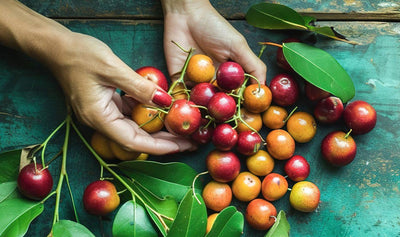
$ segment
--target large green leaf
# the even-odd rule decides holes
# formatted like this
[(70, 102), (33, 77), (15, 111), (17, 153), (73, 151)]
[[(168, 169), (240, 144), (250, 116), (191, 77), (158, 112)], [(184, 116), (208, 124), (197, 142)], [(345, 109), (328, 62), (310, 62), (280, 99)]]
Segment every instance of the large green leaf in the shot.
[[(128, 161), (117, 164), (118, 166), (124, 174), (132, 178), (143, 187), (145, 187), (154, 194), (161, 198), (169, 196), (174, 198), (179, 202), (183, 198), (187, 191), (191, 186), (193, 181), (197, 174), (191, 167), (183, 163), (177, 162), (167, 163), (163, 163), (151, 161)], [(201, 186), (197, 181), (195, 187), (200, 190)]]
[(4, 201), (0, 203), (0, 237), (15, 237), (22, 236), (26, 233), (31, 222), (35, 218), (43, 212), (44, 207), (43, 203), (30, 201), (26, 199), (20, 198), (15, 199), (9, 199)]
[(290, 66), (301, 76), (306, 80), (317, 87), (329, 92), (338, 97), (345, 103), (354, 97), (355, 93), (355, 88), (352, 80), (345, 70), (330, 54), (323, 50), (303, 43), (291, 42), (293, 43), (283, 43), (283, 53)]
[(264, 237), (288, 237), (289, 235), (290, 227), (289, 222), (288, 222), (284, 211), (280, 211), (277, 216), (276, 222), (274, 224)]
[(184, 198), (179, 206), (177, 215), (175, 219), (167, 236), (170, 237), (202, 237), (205, 235), (207, 222), (207, 210), (201, 195), (196, 193), (196, 198), (193, 193), (193, 190), (189, 190), (186, 194)]
[(8, 151), (0, 154), (0, 165), (1, 169), (0, 176), (0, 183), (11, 181), (15, 181), (17, 179), (19, 171), (19, 164), (20, 160), (21, 150), (11, 150), (13, 151)]
[(116, 237), (157, 237), (157, 233), (153, 227), (144, 208), (140, 205), (132, 200), (123, 204), (118, 211), (114, 219), (112, 230), (113, 236)]
[[(170, 218), (175, 218), (177, 212), (178, 206), (177, 201), (173, 198), (168, 196), (163, 198), (159, 198), (148, 190), (147, 188), (143, 187), (137, 182), (127, 178), (123, 178), (126, 183), (133, 189), (140, 198), (135, 198), (139, 203), (144, 206), (152, 219), (159, 229), (162, 235), (166, 236), (167, 233), (164, 224), (170, 227), (173, 221), (166, 218), (162, 218), (164, 225), (156, 214), (151, 210), (155, 210), (158, 213)], [(128, 193), (130, 192), (124, 192), (124, 196), (129, 196)], [(143, 201), (144, 202), (148, 205), (144, 205)], [(133, 198), (130, 196), (131, 200)]]
[(53, 226), (52, 235), (54, 237), (77, 237), (75, 236), (84, 237), (94, 237), (95, 235), (89, 231), (86, 227), (79, 223), (68, 220), (60, 220)]
[(5, 200), (11, 198), (9, 197), (14, 197), (16, 196), (17, 188), (17, 183), (16, 181), (12, 181), (10, 182), (0, 183), (0, 202), (4, 201)]
[(237, 211), (237, 209), (233, 206), (229, 206), (223, 210), (218, 214), (212, 227), (210, 231), (206, 236), (207, 237), (238, 237), (242, 235), (243, 234), (244, 220), (243, 214)]
[(251, 6), (246, 14), (246, 20), (249, 24), (259, 28), (266, 29), (274, 30), (289, 29), (296, 29), (307, 30), (304, 19), (301, 15), (292, 9), (284, 5), (263, 2)]

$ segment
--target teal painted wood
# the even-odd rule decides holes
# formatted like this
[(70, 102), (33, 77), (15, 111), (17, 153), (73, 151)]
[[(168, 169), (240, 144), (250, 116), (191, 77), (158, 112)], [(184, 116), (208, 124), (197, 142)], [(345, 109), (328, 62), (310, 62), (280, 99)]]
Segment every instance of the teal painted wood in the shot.
[[(47, 16), (54, 17), (64, 17), (68, 18), (85, 17), (131, 17), (162, 18), (162, 12), (160, 4), (158, 0), (129, 1), (119, 0), (106, 1), (98, 0), (82, 1), (76, 0), (48, 1), (20, 0), (30, 7)], [(384, 13), (400, 14), (399, 8), (400, 4), (397, 0), (386, 0), (388, 1), (374, 0), (367, 1), (359, 0), (344, 0), (326, 1), (304, 0), (293, 1), (291, 0), (280, 0), (278, 1), (265, 1), (282, 4), (301, 12), (338, 13), (360, 13), (373, 12), (381, 14)], [(243, 17), (244, 13), (248, 10), (250, 6), (256, 3), (263, 2), (259, 0), (235, 1), (225, 1), (211, 0), (211, 2), (218, 11), (226, 17), (230, 18)]]
[[(317, 211), (307, 214), (301, 213), (292, 209), (289, 204), (289, 193), (274, 203), (278, 210), (286, 210), (291, 229), (291, 236), (398, 236), (400, 232), (400, 217), (398, 213), (400, 206), (400, 146), (400, 99), (398, 95), (400, 86), (398, 63), (400, 59), (399, 23), (324, 22), (325, 25), (334, 25), (339, 31), (362, 44), (356, 46), (320, 37), (314, 38), (303, 32), (271, 31), (262, 30), (251, 27), (242, 21), (233, 21), (232, 24), (245, 35), (254, 51), (259, 53), (258, 41), (268, 41), (279, 42), (287, 37), (294, 36), (307, 40), (316, 40), (316, 46), (327, 51), (338, 60), (354, 80), (356, 91), (355, 99), (369, 101), (378, 111), (378, 124), (372, 132), (355, 137), (358, 147), (356, 160), (348, 166), (339, 169), (330, 167), (323, 161), (319, 151), (320, 141), (330, 131), (344, 128), (343, 123), (331, 127), (319, 125), (316, 137), (309, 144), (297, 144), (296, 153), (307, 158), (311, 166), (311, 173), (308, 180), (317, 184), (321, 191), (321, 203)], [(32, 60), (11, 50), (0, 47), (0, 151), (42, 142), (64, 118), (66, 112), (62, 93), (57, 83), (48, 71)], [(61, 22), (70, 29), (97, 37), (107, 43), (120, 58), (133, 68), (148, 65), (153, 65), (167, 72), (162, 51), (162, 22), (154, 21), (92, 21), (66, 20)], [(72, 133), (67, 167), (81, 222), (98, 236), (103, 232), (105, 236), (111, 236), (112, 216), (101, 219), (85, 214), (80, 198), (86, 185), (99, 177), (100, 169), (96, 162), (76, 136)], [(205, 170), (204, 158), (213, 147), (209, 145), (196, 152), (177, 154), (172, 156), (150, 157), (155, 160), (185, 162), (200, 172)], [(54, 204), (51, 198), (46, 204), (45, 212), (32, 223), (27, 236), (45, 236), (50, 230)], [(275, 47), (268, 47), (262, 57), (268, 67), (268, 81), (280, 71), (275, 65)], [(73, 219), (72, 208), (65, 188), (61, 205), (61, 219)], [(57, 152), (63, 141), (63, 133), (60, 133), (49, 148), (49, 156)], [(246, 224), (244, 236), (263, 236), (265, 232), (251, 230)], [(311, 111), (310, 105), (303, 99), (298, 102), (299, 110)], [(240, 211), (244, 212), (247, 204), (233, 201)], [(282, 173), (283, 162), (277, 162), (274, 172)], [(58, 160), (50, 167), (57, 179)], [(89, 137), (92, 130), (83, 127), (85, 135)], [(207, 182), (208, 177), (203, 177), (202, 181)]]

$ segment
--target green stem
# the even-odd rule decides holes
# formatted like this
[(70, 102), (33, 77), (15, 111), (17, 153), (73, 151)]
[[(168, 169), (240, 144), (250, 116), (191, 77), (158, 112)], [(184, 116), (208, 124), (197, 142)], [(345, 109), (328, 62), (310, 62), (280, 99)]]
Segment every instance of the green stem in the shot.
[(56, 191), (54, 191), (52, 192), (46, 196), (42, 201), (41, 199), (41, 203), (43, 203), (48, 199), (55, 194), (56, 194)]
[(59, 222), (59, 207), (61, 195), (61, 190), (64, 178), (66, 174), (66, 167), (67, 153), (68, 143), (70, 131), (70, 124), (71, 118), (69, 114), (68, 114), (64, 122), (65, 124), (66, 122), (66, 129), (64, 142), (62, 150), (63, 152), (62, 157), (62, 161), (60, 175), (56, 190), (56, 198), (54, 214), (53, 222), (53, 226), (58, 220)]
[(283, 123), (286, 124), (286, 123), (293, 114), (297, 109), (299, 107), (296, 106), (289, 114), (284, 120)]
[(262, 55), (267, 46), (266, 45), (262, 45), (262, 47), (258, 55), (258, 56), (260, 59)]
[(345, 139), (347, 139), (350, 135), (352, 131), (352, 129), (350, 129), (345, 135)]
[(178, 79), (174, 81), (168, 91), (168, 94), (171, 94), (173, 90), (178, 83), (182, 83), (185, 88), (186, 89), (187, 89), (185, 84), (184, 82), (184, 78), (189, 61), (192, 56), (194, 49), (193, 48), (189, 48), (191, 49), (187, 52), (186, 50), (182, 50), (188, 53), (188, 55), (186, 59), (182, 70)]
[(75, 204), (73, 195), (72, 190), (70, 185), (69, 180), (67, 173), (65, 173), (65, 177), (70, 196), (73, 209), (75, 217), (77, 223), (80, 223), (79, 220)]
[(265, 141), (261, 135), (259, 134), (257, 130), (250, 126), (247, 122), (242, 119), (241, 114), (241, 103), (243, 96), (244, 91), (246, 88), (247, 83), (249, 79), (250, 78), (251, 78), (255, 79), (258, 83), (258, 87), (260, 90), (260, 84), (257, 78), (249, 74), (246, 74), (247, 77), (239, 89), (238, 94), (237, 110), (236, 115), (235, 124), (236, 122), (235, 128), (236, 128), (238, 124), (236, 120), (237, 119), (238, 119), (253, 132), (256, 133), (261, 139), (263, 143)]
[(157, 216), (162, 223), (165, 221), (161, 218), (161, 214), (159, 213), (151, 207), (144, 201), (142, 197), (137, 194), (125, 181), (121, 176), (120, 176), (112, 169), (110, 167), (94, 150), (86, 140), (81, 133), (74, 123), (75, 122), (71, 121), (72, 126), (75, 131), (79, 137), (85, 145), (94, 156), (96, 159), (100, 164), (102, 166), (112, 175), (132, 194), (133, 199), (137, 198), (139, 200), (150, 210)]
[(42, 163), (44, 166), (45, 162), (44, 158), (45, 156), (45, 150), (49, 141), (62, 127), (66, 122), (66, 120), (65, 120), (60, 124), (59, 125), (54, 131), (53, 129), (53, 131), (46, 139), (37, 149), (38, 150), (42, 148), (43, 148), (41, 154)]
[(56, 154), (46, 163), (45, 167), (47, 167), (55, 160), (62, 154), (62, 149)]

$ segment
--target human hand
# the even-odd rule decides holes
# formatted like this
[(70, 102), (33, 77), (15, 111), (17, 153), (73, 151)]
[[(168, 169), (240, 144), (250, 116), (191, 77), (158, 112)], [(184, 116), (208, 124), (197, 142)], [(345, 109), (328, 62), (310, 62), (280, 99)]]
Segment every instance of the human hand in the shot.
[(254, 76), (263, 84), (265, 84), (266, 76), (266, 65), (252, 52), (243, 36), (211, 6), (208, 0), (178, 0), (172, 1), (166, 0), (162, 0), (164, 15), (164, 48), (169, 74), (174, 75), (181, 70), (187, 56), (187, 54), (170, 42), (175, 41), (184, 48), (195, 48), (197, 53), (202, 53), (211, 57), (216, 65), (229, 60), (239, 63), (244, 69), (248, 73)]
[[(129, 118), (124, 115), (130, 116), (133, 105), (138, 102), (152, 105), (169, 106), (172, 98), (155, 84), (139, 75), (117, 57), (108, 46), (96, 38), (86, 35), (72, 32), (62, 25), (35, 12), (17, 1), (11, 0), (1, 0), (0, 5), (0, 40), (0, 44), (25, 53), (43, 63), (54, 73), (65, 93), (67, 100), (79, 119), (96, 130), (102, 133), (128, 150), (133, 150), (157, 155), (188, 150), (195, 148), (189, 140), (164, 132), (160, 132), (153, 134), (148, 134)], [(116, 92), (116, 88), (123, 90), (131, 97), (121, 96)]]
[[(127, 149), (158, 155), (194, 149), (193, 144), (187, 139), (175, 136), (166, 132), (159, 132), (150, 135), (142, 129), (126, 115), (130, 117), (133, 105), (138, 102), (154, 106), (169, 106), (172, 101), (162, 101), (164, 97), (172, 98), (154, 83), (145, 79), (135, 72), (117, 57), (108, 46), (99, 40), (87, 35), (71, 32), (59, 53), (60, 57), (55, 56), (49, 66), (59, 81), (71, 105), (79, 119), (96, 130), (101, 132)], [(122, 90), (130, 96), (121, 96), (116, 92), (116, 87)], [(161, 93), (161, 101), (157, 95)]]

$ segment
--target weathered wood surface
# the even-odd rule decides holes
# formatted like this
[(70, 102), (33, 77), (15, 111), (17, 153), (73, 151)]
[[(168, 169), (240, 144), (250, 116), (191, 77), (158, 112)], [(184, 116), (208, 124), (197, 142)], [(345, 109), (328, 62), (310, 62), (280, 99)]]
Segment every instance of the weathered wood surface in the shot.
[[(355, 83), (356, 93), (354, 100), (358, 99), (370, 102), (378, 111), (378, 122), (376, 128), (370, 133), (355, 137), (358, 147), (356, 160), (348, 166), (338, 169), (330, 167), (322, 160), (319, 149), (322, 138), (330, 131), (344, 128), (342, 123), (332, 127), (319, 125), (316, 137), (309, 144), (297, 145), (296, 153), (305, 156), (311, 164), (311, 173), (308, 180), (315, 182), (321, 190), (321, 206), (316, 212), (305, 214), (295, 211), (289, 206), (288, 194), (274, 203), (278, 209), (286, 210), (291, 227), (291, 236), (400, 236), (400, 217), (398, 213), (400, 206), (400, 102), (400, 39), (400, 22), (360, 22), (326, 21), (319, 24), (333, 26), (350, 39), (362, 44), (352, 45), (335, 41), (322, 37), (317, 37), (315, 45), (329, 52), (347, 71)], [(42, 142), (57, 125), (65, 118), (66, 112), (63, 95), (56, 81), (47, 69), (23, 55), (0, 46), (0, 152)], [(162, 46), (162, 20), (74, 19), (58, 19), (62, 24), (75, 31), (95, 36), (107, 43), (120, 58), (134, 69), (148, 64), (155, 66), (166, 72)], [(145, 16), (161, 12), (157, 1), (137, 1), (133, 3), (113, 1), (99, 1), (93, 5), (83, 1), (66, 1), (62, 2), (42, 1), (24, 1), (41, 12), (57, 18), (91, 17), (100, 18), (108, 16), (137, 14)], [(69, 159), (67, 167), (74, 193), (81, 222), (98, 236), (110, 236), (111, 218), (101, 220), (85, 213), (80, 198), (86, 185), (99, 177), (99, 169), (96, 162), (76, 136), (72, 135), (70, 143)], [(398, 1), (385, 2), (339, 1), (317, 1), (312, 5), (307, 5), (307, 1), (300, 1), (295, 4), (290, 1), (279, 1), (299, 10), (318, 12), (344, 12), (379, 11), (379, 6), (394, 6)], [(310, 39), (308, 32), (271, 31), (262, 30), (249, 26), (244, 20), (232, 20), (232, 24), (248, 39), (250, 45), (255, 52), (260, 51), (259, 41), (269, 41), (278, 42), (290, 36)], [(204, 158), (208, 151), (212, 149), (211, 145), (197, 152), (187, 153), (164, 157), (151, 157), (156, 160), (173, 161), (184, 161), (200, 172), (205, 170)], [(27, 236), (46, 236), (51, 225), (53, 210), (53, 203), (51, 199), (46, 204), (45, 212), (32, 223)], [(250, 6), (250, 2), (238, 1), (235, 5), (226, 1), (212, 1), (231, 16), (242, 13)], [(268, 47), (262, 58), (268, 67), (268, 81), (279, 72), (275, 62), (275, 48)], [(62, 198), (61, 219), (73, 219), (72, 209), (67, 194)], [(244, 236), (262, 236), (266, 233), (252, 230), (246, 227)], [(310, 111), (311, 107), (302, 100), (298, 104), (301, 110)], [(246, 204), (234, 201), (240, 211), (245, 211)], [(53, 141), (55, 145), (62, 145), (62, 134)], [(278, 162), (275, 171), (282, 173), (282, 163)], [(50, 152), (58, 152), (57, 146), (49, 146)], [(52, 169), (58, 170), (57, 160)], [(144, 7), (138, 8), (130, 8), (139, 5)], [(91, 134), (87, 128), (85, 135)]]
[[(160, 4), (158, 0), (129, 1), (121, 0), (116, 0), (106, 1), (100, 0), (82, 1), (78, 0), (48, 1), (22, 0), (23, 3), (50, 17), (61, 18), (148, 18), (153, 19), (162, 17), (162, 12)], [(339, 20), (343, 19), (358, 20), (400, 20), (400, 4), (398, 0), (389, 0), (385, 1), (377, 0), (366, 1), (362, 0), (336, 0), (326, 1), (304, 0), (295, 1), (290, 0), (269, 1), (264, 2), (278, 3), (288, 6), (302, 13), (312, 15), (322, 20)], [(242, 19), (250, 6), (256, 3), (263, 2), (258, 0), (238, 1), (226, 1), (212, 0), (211, 2), (219, 12), (229, 19)]]

